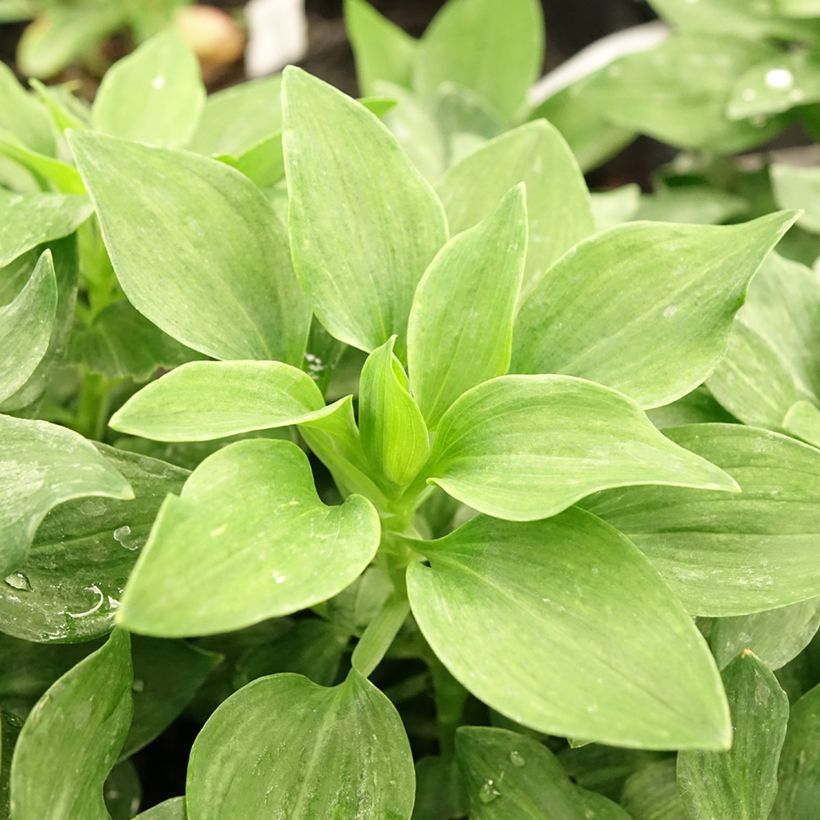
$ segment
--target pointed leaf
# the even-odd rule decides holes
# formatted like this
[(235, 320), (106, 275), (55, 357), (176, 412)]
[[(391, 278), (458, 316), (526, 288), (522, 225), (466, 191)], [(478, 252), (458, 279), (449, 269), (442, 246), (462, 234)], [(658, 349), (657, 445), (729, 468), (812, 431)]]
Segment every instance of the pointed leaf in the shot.
[(154, 459), (99, 445), (98, 449), (108, 465), (122, 475), (132, 487), (134, 499), (126, 501), (98, 498), (69, 501), (51, 510), (38, 528), (28, 555), (0, 588), (0, 631), (30, 641), (48, 642), (87, 641), (105, 635), (111, 630), (125, 583), (147, 538), (160, 506), (168, 492), (179, 492), (188, 472)]
[(32, 149), (10, 131), (0, 128), (0, 157), (4, 156), (26, 169), (36, 178), (51, 184), (56, 190), (65, 194), (85, 194), (85, 189), (82, 179), (76, 168), (68, 163)]
[(719, 752), (683, 751), (677, 757), (677, 778), (683, 804), (690, 817), (734, 817), (752, 820), (767, 820), (777, 789), (777, 768), (789, 713), (788, 699), (772, 673), (747, 649), (724, 670), (723, 679), (732, 716), (733, 741), (731, 750)]
[[(477, 517), (442, 540), (412, 543), (430, 561), (430, 567), (416, 562), (408, 568), (408, 591), (413, 614), (436, 655), (462, 684), (488, 705), (517, 722), (546, 733), (639, 748), (727, 748), (732, 732), (717, 670), (699, 632), (647, 560), (625, 537), (598, 519), (577, 509), (553, 518), (524, 524)], [(674, 647), (676, 663), (668, 663), (669, 647)]]
[(187, 481), (180, 496), (169, 496), (162, 506), (147, 543), (127, 584), (118, 618), (130, 631), (164, 637), (210, 634), (241, 628), (271, 617), (288, 614), (320, 602), (341, 591), (359, 576), (373, 557), (380, 541), (380, 526), (376, 510), (364, 498), (352, 496), (342, 506), (326, 507), (316, 494), (307, 457), (294, 443), (279, 440), (247, 440), (228, 446), (204, 460)]
[(799, 654), (810, 642), (820, 627), (820, 597), (795, 604), (749, 615), (715, 619), (709, 633), (709, 641), (718, 664), (722, 668), (744, 649), (749, 649), (772, 670), (780, 669)]
[(185, 796), (181, 796), (166, 800), (137, 815), (133, 820), (186, 820)]
[(15, 134), (21, 141), (40, 153), (49, 154), (55, 150), (55, 141), (50, 125), (48, 113), (35, 97), (30, 94), (21, 86), (10, 67), (5, 62), (0, 64), (0, 97), (4, 101), (0, 111), (0, 129), (6, 129)]
[(410, 85), (413, 61), (416, 51), (416, 41), (375, 9), (365, 0), (345, 0), (344, 15), (347, 32), (354, 54), (359, 87), (362, 94), (377, 94), (377, 81), (385, 81), (406, 87)]
[(590, 200), (583, 176), (569, 148), (559, 133), (544, 119), (520, 126), (494, 139), (453, 166), (437, 186), (453, 233), (459, 233), (475, 225), (494, 211), (502, 197), (511, 187), (523, 181), (526, 188), (529, 239), (525, 280), (528, 285), (538, 278), (556, 260), (573, 245), (594, 232)]
[(532, 0), (510, 0), (503, 4), (487, 0), (454, 0), (445, 5), (431, 22), (420, 43), (415, 63), (414, 83), (417, 90), (424, 95), (432, 96), (443, 82), (455, 82), (480, 94), (507, 119), (511, 119), (525, 104), (527, 90), (538, 77), (542, 66), (544, 46), (544, 25), (540, 4)]
[(279, 362), (228, 361), (224, 362), (192, 362), (182, 365), (156, 381), (149, 383), (116, 412), (109, 423), (111, 427), (119, 431), (160, 441), (206, 441), (240, 433), (292, 425), (326, 412), (322, 395), (309, 375), (294, 367)]
[(15, 299), (9, 304), (0, 308), (0, 347), (4, 352), (4, 366), (0, 373), (0, 401), (5, 400), (23, 386), (32, 375), (48, 349), (57, 307), (57, 286), (51, 254), (47, 250), (39, 259), (29, 280)]
[(685, 814), (676, 781), (676, 768), (674, 758), (667, 758), (642, 767), (627, 779), (620, 796), (619, 802), (634, 820), (689, 820)]
[(294, 67), (288, 67), (283, 77), (284, 147), (289, 196), (289, 218), (294, 266), (322, 324), (336, 338), (370, 352), (398, 333), (400, 350), (404, 348), (403, 338), (414, 290), (430, 260), (445, 241), (447, 232), (443, 210), (434, 192), (378, 119), (344, 94)]
[(790, 407), (783, 421), (783, 428), (789, 434), (800, 438), (816, 447), (820, 448), (820, 409), (816, 404), (800, 400)]
[(194, 132), (205, 101), (205, 90), (201, 80), (199, 64), (196, 57), (176, 30), (170, 29), (146, 41), (132, 53), (114, 64), (105, 74), (92, 108), (92, 128), (103, 133), (137, 142), (168, 147), (181, 147), (188, 143)]
[[(186, 792), (189, 815), (203, 820), (245, 820), (252, 817), (361, 817), (409, 820), (414, 800), (414, 774), (410, 748), (399, 716), (389, 699), (353, 670), (343, 684), (333, 688), (320, 687), (300, 675), (282, 674), (256, 680), (233, 695), (214, 712), (194, 743), (189, 764)], [(235, 746), (235, 738), (242, 737), (241, 747)]]
[(246, 177), (218, 162), (188, 153), (135, 144), (89, 132), (71, 132), (70, 141), (98, 212), (104, 239), (121, 286), (134, 306), (157, 326), (187, 346), (218, 359), (273, 359), (300, 364), (309, 325), (309, 311), (291, 269), (287, 237), (262, 193)]
[(643, 407), (662, 406), (690, 392), (711, 374), (727, 344), (734, 315), (743, 303), (750, 279), (796, 216), (790, 212), (773, 214), (743, 225), (717, 227), (635, 223), (595, 236), (573, 249), (541, 277), (521, 309), (515, 328), (513, 370), (528, 373), (562, 373), (588, 378), (625, 392)]
[(510, 361), (514, 315), (522, 281), (527, 245), (526, 210), (523, 185), (509, 191), (495, 212), (477, 226), (452, 238), (434, 259), (417, 288), (408, 326), (408, 358), (414, 394), (430, 428), (434, 429), (442, 415), (463, 392), (489, 379), (506, 373)]
[(394, 339), (391, 339), (369, 356), (361, 372), (359, 403), (359, 419), (362, 447), (374, 468), (392, 484), (402, 488), (415, 477), (426, 461), (429, 449), (427, 426), (417, 404), (408, 391), (407, 378), (399, 362), (393, 354)]
[(16, 194), (0, 190), (0, 212), (2, 216), (0, 223), (0, 267), (5, 266), (24, 253), (45, 242), (60, 238), (71, 233), (90, 216), (93, 207), (85, 195), (68, 195), (49, 193), (38, 193)]
[(585, 792), (572, 783), (559, 761), (543, 744), (528, 736), (498, 728), (463, 726), (456, 733), (456, 746), (459, 763), (465, 779), (471, 807), (470, 820), (506, 820), (513, 817), (523, 820), (538, 820), (543, 817), (552, 820), (576, 820), (581, 817), (598, 818), (602, 820), (628, 820), (628, 816), (612, 802), (601, 796), (595, 813), (585, 813)]
[(654, 428), (639, 408), (619, 393), (585, 380), (562, 376), (509, 376), (491, 380), (465, 393), (442, 418), (425, 474), (428, 479), (462, 502), (489, 515), (516, 520), (531, 520), (554, 515), (594, 491), (610, 487), (638, 484), (663, 484), (721, 490), (736, 490), (734, 480), (708, 462), (673, 444)]
[(126, 736), (132, 715), (131, 689), (132, 673), (128, 634), (116, 630), (104, 646), (84, 659), (57, 681), (39, 701), (28, 717), (16, 744), (11, 773), (11, 812), (15, 820), (62, 820), (69, 817), (105, 820), (109, 817), (103, 798), (103, 783), (114, 765)]
[(820, 233), (820, 169), (799, 167), (782, 164), (773, 164), (770, 173), (774, 196), (780, 207), (799, 209), (803, 211), (798, 220), (798, 225), (815, 234)]
[(673, 441), (721, 467), (736, 480), (742, 491), (738, 494), (716, 493), (674, 488), (631, 488), (607, 492), (583, 502), (585, 507), (605, 519), (627, 535), (649, 557), (690, 612), (701, 615), (722, 616), (748, 614), (803, 601), (820, 595), (820, 565), (817, 560), (817, 546), (820, 533), (820, 451), (784, 436), (739, 425), (699, 424), (664, 431)]
[(100, 496), (124, 499), (133, 498), (133, 492), (124, 477), (96, 451), (92, 444), (70, 430), (42, 421), (0, 416), (0, 499), (0, 574), (5, 575), (14, 570), (22, 563), (37, 528), (49, 510), (66, 501), (87, 496)]

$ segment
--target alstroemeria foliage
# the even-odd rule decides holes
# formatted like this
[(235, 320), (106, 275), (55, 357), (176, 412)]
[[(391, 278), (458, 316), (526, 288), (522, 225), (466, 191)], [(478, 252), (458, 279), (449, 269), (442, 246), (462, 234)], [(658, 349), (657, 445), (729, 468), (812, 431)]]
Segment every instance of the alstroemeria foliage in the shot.
[[(176, 36), (159, 34), (110, 72), (90, 109), (63, 89), (0, 87), (0, 155), (0, 564), (0, 709), (3, 722), (0, 793), (15, 820), (94, 820), (114, 814), (111, 783), (136, 782), (129, 759), (183, 712), (204, 724), (191, 749), (185, 794), (141, 815), (147, 818), (408, 818), (625, 817), (654, 809), (661, 793), (689, 816), (808, 818), (818, 803), (818, 677), (807, 647), (820, 623), (820, 336), (820, 285), (815, 271), (773, 251), (797, 220), (806, 232), (820, 224), (817, 180), (783, 168), (775, 176), (782, 209), (721, 225), (662, 219), (668, 200), (592, 199), (573, 152), (555, 126), (529, 113), (526, 94), (543, 60), (540, 3), (452, 0), (416, 42), (358, 0), (346, 7), (365, 100), (357, 101), (298, 68), (206, 97), (192, 57)], [(759, 132), (738, 119), (720, 148), (750, 145)], [(707, 222), (720, 223), (732, 203), (715, 193)], [(797, 701), (792, 710), (772, 670), (799, 662), (782, 684)], [(743, 53), (743, 70), (769, 55)], [(705, 119), (698, 142), (717, 139)]]

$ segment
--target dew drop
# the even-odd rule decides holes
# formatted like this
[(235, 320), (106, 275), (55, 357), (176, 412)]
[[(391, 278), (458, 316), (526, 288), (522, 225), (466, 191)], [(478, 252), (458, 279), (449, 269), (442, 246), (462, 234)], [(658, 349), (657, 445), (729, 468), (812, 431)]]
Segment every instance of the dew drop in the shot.
[(526, 761), (522, 754), (516, 750), (510, 751), (509, 757), (512, 764), (520, 769), (526, 765)]
[(767, 86), (774, 89), (780, 89), (784, 90), (789, 89), (794, 85), (794, 76), (790, 70), (783, 68), (773, 68), (766, 73), (765, 80)]
[(131, 535), (131, 528), (127, 524), (114, 530), (113, 535), (114, 539), (122, 546), (126, 549), (131, 550), (135, 550), (140, 546), (137, 540), (128, 540)]
[(26, 591), (30, 591), (32, 587), (29, 579), (23, 572), (16, 572), (6, 577), (4, 580), (7, 585), (17, 590)]
[(165, 76), (161, 75), (156, 75), (152, 81), (152, 86), (155, 90), (159, 90), (163, 88), (166, 84), (166, 80)]
[(137, 693), (141, 693), (145, 688), (145, 684), (143, 680), (139, 679), (134, 679), (132, 686), (132, 691)]
[(276, 584), (283, 584), (286, 580), (286, 576), (275, 572), (272, 575), (272, 576)]
[(494, 801), (500, 796), (500, 792), (494, 787), (494, 781), (491, 779), (485, 782), (481, 787), (479, 791), (479, 799), (481, 803), (488, 804)]

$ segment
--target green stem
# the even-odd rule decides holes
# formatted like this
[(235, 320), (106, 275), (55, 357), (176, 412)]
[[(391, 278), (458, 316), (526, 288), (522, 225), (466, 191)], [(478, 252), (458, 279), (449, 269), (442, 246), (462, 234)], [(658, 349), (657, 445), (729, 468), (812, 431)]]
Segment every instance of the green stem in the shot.
[(366, 628), (352, 654), (351, 664), (363, 677), (368, 677), (383, 659), (399, 630), (405, 621), (409, 612), (409, 603), (403, 588), (394, 591), (384, 604), (379, 612)]
[(87, 438), (95, 440), (101, 440), (105, 430), (110, 402), (110, 393), (111, 383), (107, 378), (99, 374), (87, 373), (85, 377), (79, 398), (73, 426), (76, 431)]
[(427, 660), (431, 673), (433, 682), (439, 732), (439, 750), (441, 755), (445, 757), (452, 755), (455, 749), (455, 733), (462, 720), (463, 711), (467, 696), (467, 691), (452, 676), (436, 657), (431, 652)]

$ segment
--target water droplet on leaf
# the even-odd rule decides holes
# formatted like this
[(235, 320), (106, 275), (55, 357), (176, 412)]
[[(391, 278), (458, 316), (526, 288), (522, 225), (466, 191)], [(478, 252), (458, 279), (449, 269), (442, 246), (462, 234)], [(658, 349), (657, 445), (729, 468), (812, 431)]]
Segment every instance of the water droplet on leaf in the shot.
[(494, 801), (500, 796), (500, 792), (495, 788), (493, 780), (487, 780), (481, 787), (479, 791), (479, 800), (484, 804), (488, 804)]
[(7, 585), (17, 590), (30, 591), (32, 587), (29, 579), (23, 572), (16, 572), (6, 577), (4, 580)]
[(512, 764), (517, 767), (521, 768), (526, 765), (526, 761), (522, 754), (516, 750), (510, 752), (509, 758)]

